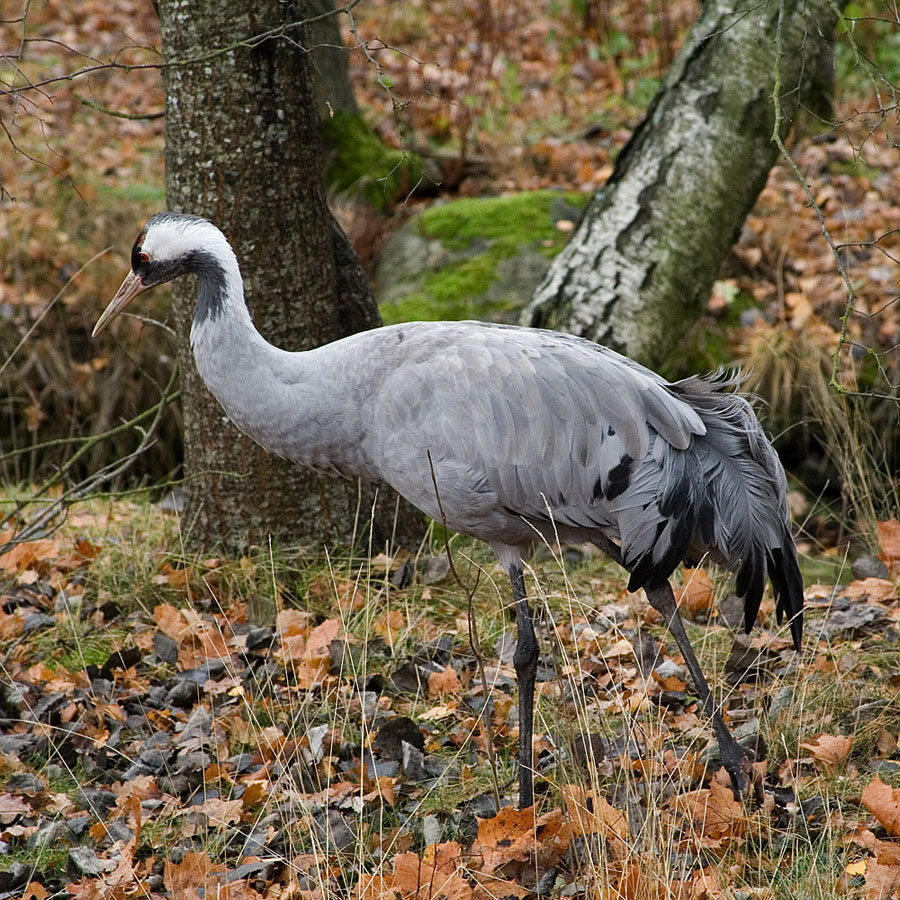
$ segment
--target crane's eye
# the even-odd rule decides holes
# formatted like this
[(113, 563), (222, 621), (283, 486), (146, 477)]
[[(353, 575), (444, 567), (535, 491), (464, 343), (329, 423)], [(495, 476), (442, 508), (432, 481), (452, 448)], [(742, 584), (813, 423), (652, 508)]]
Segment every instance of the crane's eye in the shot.
[(140, 252), (138, 255), (139, 260), (142, 262), (149, 262), (149, 256), (148, 254), (144, 252)]

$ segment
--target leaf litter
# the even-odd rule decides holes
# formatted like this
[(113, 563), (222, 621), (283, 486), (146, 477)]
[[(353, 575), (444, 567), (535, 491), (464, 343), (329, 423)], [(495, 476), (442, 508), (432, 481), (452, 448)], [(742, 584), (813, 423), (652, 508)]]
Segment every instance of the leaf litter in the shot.
[[(508, 663), (487, 657), (482, 685), (457, 613), (447, 612), (451, 633), (419, 624), (406, 613), (424, 582), (396, 589), (389, 578), (404, 559), (386, 560), (381, 576), (367, 585), (368, 606), (350, 611), (343, 576), (334, 579), (334, 616), (284, 606), (267, 628), (249, 622), (245, 599), (208, 587), (223, 573), (221, 560), (178, 562), (160, 557), (147, 583), (166, 598), (126, 615), (104, 602), (91, 577), (121, 522), (101, 529), (71, 528), (4, 557), (3, 617), (16, 622), (5, 650), (0, 741), (0, 841), (11, 850), (55, 861), (27, 869), (16, 863), (0, 874), (2, 891), (65, 891), (73, 897), (180, 896), (278, 896), (389, 898), (526, 896), (551, 891), (625, 898), (726, 896), (720, 871), (704, 864), (712, 855), (752, 882), (746, 847), (761, 840), (790, 847), (791, 836), (837, 828), (849, 855), (836, 884), (861, 884), (866, 897), (900, 880), (900, 851), (891, 843), (900, 828), (900, 799), (876, 765), (900, 764), (900, 714), (879, 706), (875, 739), (852, 727), (853, 708), (845, 708), (840, 729), (794, 722), (801, 736), (794, 757), (778, 748), (755, 763), (766, 786), (766, 805), (756, 810), (734, 797), (679, 656), (668, 656), (669, 640), (642, 600), (603, 577), (586, 580), (613, 602), (592, 608), (547, 610), (544, 628), (556, 649), (541, 656), (543, 728), (536, 738), (539, 806), (516, 811), (514, 774), (504, 761), (499, 809), (490, 791), (485, 714), (502, 759), (515, 756), (515, 674)], [(737, 642), (741, 670), (763, 666), (768, 675), (734, 683), (727, 703), (734, 730), (761, 741), (759, 717), (771, 690), (802, 691), (786, 638), (765, 629), (775, 623), (771, 608), (754, 638)], [(896, 640), (897, 590), (870, 592), (864, 578), (811, 603), (811, 615), (834, 615), (835, 598), (849, 594), (880, 610), (882, 631), (842, 631), (853, 667), (842, 670), (824, 636), (806, 679), (841, 677), (865, 693), (866, 651)], [(716, 578), (688, 571), (679, 597), (687, 617), (714, 623), (707, 594), (718, 592)], [(597, 717), (605, 731), (577, 744), (567, 739), (564, 715)], [(859, 812), (825, 799), (835, 777), (859, 793)], [(77, 665), (63, 636), (76, 633), (83, 649), (102, 637), (103, 652)], [(326, 596), (314, 577), (308, 590), (321, 610)], [(391, 675), (407, 668), (423, 674), (396, 684)], [(712, 636), (727, 634), (718, 625), (697, 625)]]

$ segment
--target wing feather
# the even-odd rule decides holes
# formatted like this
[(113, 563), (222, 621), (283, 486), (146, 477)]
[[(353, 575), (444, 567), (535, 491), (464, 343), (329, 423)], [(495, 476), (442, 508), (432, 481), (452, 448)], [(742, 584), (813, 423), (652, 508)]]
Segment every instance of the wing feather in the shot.
[(728, 390), (737, 378), (689, 378), (674, 384), (607, 349), (573, 337), (549, 332), (470, 323), (403, 325), (405, 340), (393, 348), (392, 373), (373, 394), (366, 452), (385, 479), (420, 507), (430, 511), (428, 493), (433, 490), (425, 462), (426, 451), (443, 467), (442, 501), (450, 526), (487, 540), (494, 546), (527, 544), (534, 539), (533, 525), (552, 538), (558, 524), (569, 539), (602, 537), (618, 544), (633, 587), (656, 584), (669, 577), (681, 560), (707, 552), (737, 572), (737, 590), (744, 597), (746, 626), (756, 619), (766, 579), (772, 581), (778, 615), (789, 617), (795, 641), (799, 641), (802, 585), (787, 517), (784, 472), (746, 400)]

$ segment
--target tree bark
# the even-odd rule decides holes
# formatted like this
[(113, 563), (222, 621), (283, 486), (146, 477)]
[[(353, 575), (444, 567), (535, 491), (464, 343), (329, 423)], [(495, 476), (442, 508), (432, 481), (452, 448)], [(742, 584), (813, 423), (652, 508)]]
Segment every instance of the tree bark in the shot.
[[(646, 115), (618, 157), (609, 183), (593, 198), (566, 248), (556, 259), (523, 315), (524, 323), (567, 331), (604, 343), (650, 366), (658, 366), (678, 343), (703, 308), (721, 264), (764, 184), (778, 152), (772, 139), (775, 123), (773, 96), (776, 69), (780, 70), (781, 133), (786, 135), (803, 94), (807, 72), (815, 72), (822, 53), (829, 53), (837, 16), (831, 0), (793, 0), (748, 5), (737, 0), (708, 0)], [(776, 61), (776, 32), (781, 28), (783, 55)]]
[[(281, 38), (256, 42), (251, 38), (308, 16), (306, 4), (265, 0), (215, 0), (199, 5), (188, 0), (159, 0), (166, 92), (166, 181), (169, 209), (200, 214), (214, 221), (229, 236), (242, 268), (248, 305), (258, 329), (272, 343), (287, 350), (303, 350), (381, 323), (365, 275), (327, 207), (322, 174), (319, 123), (302, 32), (294, 27)], [(184, 525), (190, 547), (218, 545), (235, 552), (272, 535), (283, 545), (345, 539), (363, 534), (372, 514), (374, 488), (321, 476), (266, 453), (231, 424), (199, 378), (188, 342), (196, 296), (196, 285), (182, 281), (173, 283), (175, 321), (184, 410), (186, 501)], [(378, 547), (391, 534), (407, 542), (420, 532), (420, 518), (403, 505), (397, 529), (393, 526), (398, 498), (381, 487), (372, 538)]]
[[(343, 46), (339, 20), (336, 13), (315, 19), (309, 26), (309, 41), (313, 78), (313, 86), (320, 116), (324, 118), (333, 115), (337, 109), (356, 116), (360, 115), (350, 79), (347, 61), (348, 50)], [(309, 15), (317, 17), (326, 13), (334, 13), (335, 0), (308, 0)]]

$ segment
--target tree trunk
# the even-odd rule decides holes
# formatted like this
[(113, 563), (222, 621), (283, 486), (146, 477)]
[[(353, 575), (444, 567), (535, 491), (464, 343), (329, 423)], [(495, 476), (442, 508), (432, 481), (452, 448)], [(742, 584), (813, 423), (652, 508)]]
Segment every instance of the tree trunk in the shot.
[(317, 17), (309, 26), (309, 41), (313, 78), (313, 86), (320, 117), (325, 118), (333, 115), (337, 109), (356, 116), (360, 115), (349, 75), (347, 59), (348, 50), (344, 48), (337, 13), (318, 18), (326, 13), (334, 13), (335, 5), (334, 0), (308, 0), (309, 15)]
[(776, 67), (776, 31), (781, 26), (784, 50), (780, 63), (782, 134), (786, 135), (803, 92), (805, 72), (815, 72), (822, 53), (829, 53), (837, 9), (827, 0), (793, 0), (749, 6), (736, 0), (708, 0), (646, 115), (618, 157), (609, 183), (594, 196), (567, 247), (555, 260), (522, 317), (527, 324), (564, 330), (601, 342), (651, 366), (658, 366), (678, 343), (703, 308), (721, 264), (764, 184), (778, 152), (773, 140), (775, 112), (772, 100)]
[[(215, 0), (201, 5), (185, 0), (159, 0), (161, 35), (166, 66), (166, 180), (169, 209), (204, 215), (220, 226), (230, 239), (241, 265), (248, 305), (260, 332), (275, 345), (290, 350), (306, 349), (381, 323), (363, 272), (328, 209), (323, 185), (319, 125), (302, 33), (292, 28), (285, 37), (241, 46), (236, 44), (309, 15), (304, 4), (266, 0)], [(174, 310), (184, 410), (186, 499), (185, 530), (192, 548), (221, 545), (232, 551), (264, 542), (270, 534), (287, 545), (348, 538), (362, 534), (371, 518), (374, 488), (321, 476), (266, 453), (231, 424), (198, 377), (188, 339), (195, 304), (195, 284), (174, 282)], [(393, 532), (397, 498), (381, 487), (372, 539), (378, 547)], [(407, 542), (420, 530), (404, 504), (396, 537)]]

